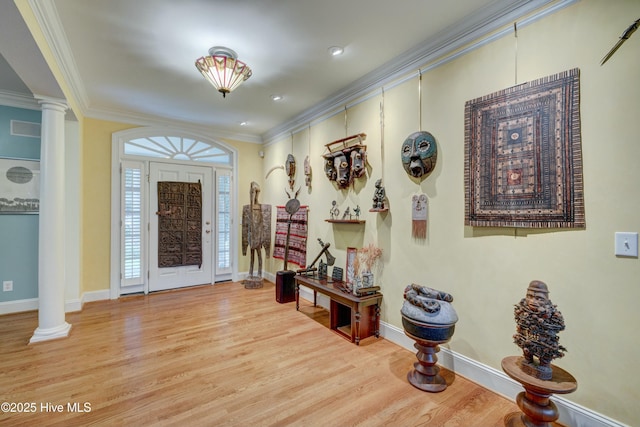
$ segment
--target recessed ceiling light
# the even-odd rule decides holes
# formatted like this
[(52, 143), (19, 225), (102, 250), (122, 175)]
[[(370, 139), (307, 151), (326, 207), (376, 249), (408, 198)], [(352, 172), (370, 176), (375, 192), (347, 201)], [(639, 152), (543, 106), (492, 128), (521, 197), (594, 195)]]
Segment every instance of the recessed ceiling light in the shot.
[(239, 123), (241, 127), (242, 126), (246, 126), (248, 123), (245, 121), (243, 121)]
[(271, 98), (273, 101), (279, 101), (283, 99), (283, 96), (281, 95), (272, 95)]
[(331, 56), (338, 56), (342, 54), (343, 54), (344, 50), (342, 47), (336, 46), (331, 46), (333, 47), (329, 47), (328, 50)]

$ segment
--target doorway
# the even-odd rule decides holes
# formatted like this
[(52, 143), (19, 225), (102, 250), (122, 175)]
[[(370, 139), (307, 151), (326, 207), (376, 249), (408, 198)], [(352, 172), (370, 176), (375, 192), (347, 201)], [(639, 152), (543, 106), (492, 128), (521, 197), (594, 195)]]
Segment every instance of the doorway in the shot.
[[(148, 216), (149, 230), (149, 292), (213, 283), (212, 268), (213, 241), (212, 237), (213, 225), (212, 215), (213, 209), (212, 198), (213, 170), (209, 167), (150, 162), (149, 184), (150, 184)], [(202, 252), (202, 264), (171, 267), (159, 267), (158, 262), (159, 242), (158, 181), (189, 182), (200, 182), (202, 186), (202, 228), (201, 232)]]
[[(144, 293), (237, 279), (237, 251), (238, 233), (234, 224), (236, 193), (235, 180), (237, 155), (235, 150), (223, 143), (182, 133), (178, 136), (166, 136), (167, 129), (137, 128), (112, 134), (111, 218), (111, 249), (110, 298), (115, 299), (124, 294)], [(158, 260), (158, 181), (195, 182), (200, 181), (202, 186), (202, 264), (193, 266), (160, 267)]]

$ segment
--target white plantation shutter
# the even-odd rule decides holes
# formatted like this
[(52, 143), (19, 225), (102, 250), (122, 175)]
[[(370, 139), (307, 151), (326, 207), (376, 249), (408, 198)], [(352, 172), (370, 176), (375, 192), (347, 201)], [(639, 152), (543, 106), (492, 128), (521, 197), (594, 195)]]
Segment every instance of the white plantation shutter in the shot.
[(216, 262), (216, 275), (226, 274), (231, 273), (232, 266), (231, 263), (231, 237), (232, 223), (231, 200), (231, 170), (216, 170), (216, 221), (217, 239)]
[(141, 285), (144, 281), (143, 273), (144, 269), (144, 250), (143, 199), (142, 195), (143, 187), (144, 166), (142, 162), (124, 161), (122, 168), (122, 187), (121, 191), (122, 199), (122, 225), (121, 229), (122, 255), (122, 286)]

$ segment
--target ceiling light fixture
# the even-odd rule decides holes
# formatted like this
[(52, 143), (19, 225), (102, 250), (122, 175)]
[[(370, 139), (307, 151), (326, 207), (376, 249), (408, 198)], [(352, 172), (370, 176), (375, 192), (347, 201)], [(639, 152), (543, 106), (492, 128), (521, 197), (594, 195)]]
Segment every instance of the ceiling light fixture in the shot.
[(221, 46), (215, 46), (209, 49), (209, 55), (197, 59), (195, 63), (196, 67), (202, 74), (224, 97), (252, 75), (252, 71), (244, 62), (237, 60), (237, 56), (236, 52), (228, 48)]
[(328, 50), (331, 56), (338, 56), (342, 54), (343, 54), (344, 50), (342, 47), (336, 46), (331, 46), (333, 47), (329, 47)]
[(272, 95), (271, 98), (273, 101), (279, 101), (283, 99), (283, 96), (279, 95)]

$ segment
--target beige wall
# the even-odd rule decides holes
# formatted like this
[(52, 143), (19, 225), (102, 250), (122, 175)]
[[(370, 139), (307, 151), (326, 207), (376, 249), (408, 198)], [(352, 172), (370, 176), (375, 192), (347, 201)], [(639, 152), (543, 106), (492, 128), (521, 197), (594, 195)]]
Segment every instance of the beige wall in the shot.
[[(310, 205), (308, 251), (310, 260), (319, 252), (318, 237), (328, 241), (340, 267), (345, 265), (345, 248), (374, 242), (384, 248), (384, 269), (377, 281), (384, 294), (382, 320), (401, 328), (400, 314), (403, 287), (413, 282), (452, 292), (460, 319), (448, 348), (501, 371), (501, 358), (521, 352), (511, 341), (514, 332), (513, 307), (525, 294), (527, 285), (533, 279), (545, 280), (551, 291), (550, 297), (565, 317), (566, 329), (559, 336), (568, 353), (554, 362), (578, 378), (578, 390), (567, 399), (632, 426), (640, 424), (639, 390), (636, 373), (640, 350), (636, 337), (640, 316), (636, 306), (640, 295), (640, 260), (614, 257), (614, 231), (640, 231), (640, 168), (636, 167), (640, 152), (636, 122), (640, 117), (640, 35), (630, 39), (604, 67), (598, 63), (628, 25), (640, 16), (640, 1), (584, 0), (517, 31), (517, 84), (577, 67), (581, 69), (581, 116), (587, 229), (569, 231), (464, 227), (464, 103), (469, 100), (515, 85), (516, 42), (511, 34), (435, 69), (423, 74), (422, 129), (432, 132), (438, 143), (438, 161), (435, 171), (419, 185), (404, 173), (399, 158), (400, 145), (409, 134), (419, 129), (418, 77), (384, 92), (384, 147), (382, 151), (379, 118), (381, 93), (347, 110), (347, 131), (344, 111), (301, 131), (290, 137), (265, 146), (264, 171), (283, 162), (290, 151), (299, 162), (296, 186), (302, 185), (300, 202)], [(324, 176), (322, 158), (326, 143), (358, 132), (366, 132), (370, 166), (369, 177), (348, 191), (339, 190)], [(411, 196), (420, 190), (429, 196), (428, 238), (421, 242), (411, 238)], [(325, 223), (333, 199), (341, 209), (361, 205), (365, 226)], [(286, 177), (283, 171), (275, 171), (265, 182), (264, 203), (285, 204)], [(375, 180), (383, 176), (391, 211), (386, 214), (369, 213)], [(310, 193), (304, 186), (303, 159), (309, 154), (312, 162), (313, 182)], [(282, 268), (282, 263), (270, 261), (272, 273)]]
[[(112, 133), (136, 126), (114, 122), (91, 119), (85, 119), (83, 128), (82, 171), (82, 256), (81, 280), (82, 292), (108, 290), (110, 277), (110, 210), (111, 190), (110, 186), (111, 172), (111, 155)], [(249, 185), (252, 180), (260, 181), (262, 174), (262, 161), (258, 153), (262, 147), (257, 144), (221, 139), (219, 140), (236, 149), (239, 157), (238, 180), (238, 202), (240, 206), (249, 202)], [(240, 255), (238, 271), (248, 271), (248, 262)], [(236, 221), (237, 227), (240, 231), (240, 221)], [(241, 255), (241, 247), (237, 251)]]

